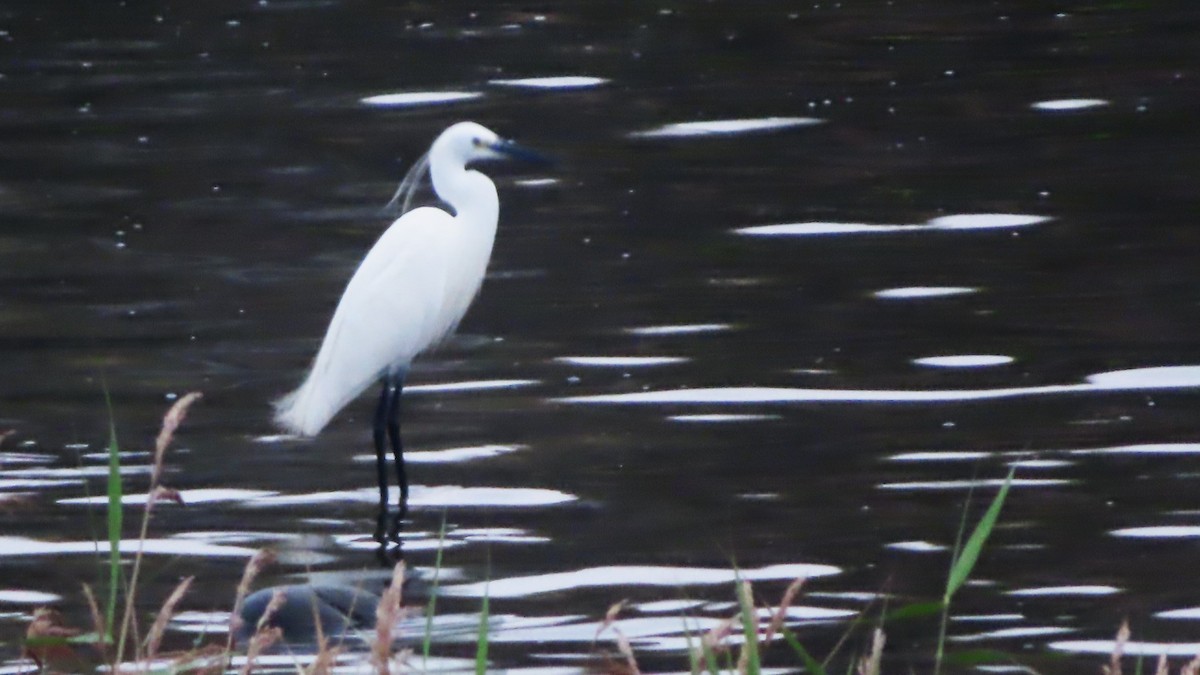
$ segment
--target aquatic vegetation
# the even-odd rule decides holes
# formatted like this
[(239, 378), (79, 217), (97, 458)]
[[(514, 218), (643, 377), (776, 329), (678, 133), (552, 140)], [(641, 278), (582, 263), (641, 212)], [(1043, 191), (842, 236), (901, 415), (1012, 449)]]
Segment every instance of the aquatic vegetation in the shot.
[[(179, 493), (162, 483), (166, 452), (190, 406), (201, 397), (196, 393), (181, 397), (166, 414), (155, 446), (149, 488), (133, 558), (126, 575), (121, 559), (123, 489), (119, 445), (110, 412), (107, 485), (108, 587), (103, 608), (89, 585), (82, 588), (94, 624), (91, 633), (68, 625), (60, 613), (50, 608), (37, 609), (28, 628), (23, 652), (43, 671), (139, 670), (146, 672), (237, 672), (245, 675), (279, 665), (263, 657), (278, 650), (290, 638), (274, 619), (282, 616), (288, 601), (317, 600), (317, 595), (288, 594), (289, 587), (276, 587), (253, 594), (271, 593), (264, 609), (245, 612), (253, 584), (276, 557), (269, 549), (258, 550), (249, 560), (234, 591), (228, 636), (220, 644), (196, 644), (182, 651), (163, 651), (166, 632), (195, 579), (185, 577), (166, 598), (143, 634), (136, 611), (143, 549), (155, 503), (162, 499), (180, 501)], [(973, 571), (997, 522), (1014, 478), (1011, 470), (966, 540), (968, 508), (964, 510), (942, 597), (936, 602), (917, 603), (876, 613), (873, 620), (866, 611), (858, 613), (822, 660), (812, 655), (786, 621), (807, 579), (794, 579), (773, 606), (756, 599), (751, 581), (734, 568), (732, 615), (703, 628), (684, 623), (688, 665), (691, 673), (757, 675), (764, 672), (764, 662), (800, 668), (815, 675), (827, 675), (837, 661), (856, 675), (882, 675), (887, 637), (884, 626), (940, 614), (937, 647), (930, 672), (940, 673), (944, 662), (962, 665), (1016, 659), (995, 651), (979, 650), (945, 654), (949, 606)], [(316, 619), (317, 606), (313, 605), (315, 638), (311, 652), (290, 655), (297, 672), (322, 675), (348, 663), (365, 665), (378, 674), (429, 670), (444, 546), (438, 546), (429, 595), (422, 609), (403, 605), (403, 590), (407, 569), (402, 560), (393, 567), (389, 585), (372, 605), (372, 629), (328, 630), (332, 625)], [(641, 673), (637, 650), (621, 626), (626, 600), (611, 605), (597, 629), (592, 648), (610, 672)], [(473, 671), (487, 673), (493, 621), (488, 582), (484, 583), (474, 644)], [(420, 660), (415, 659), (413, 649), (399, 646), (415, 637), (398, 635), (397, 628), (410, 615), (424, 615)], [(1127, 624), (1117, 634), (1105, 673), (1119, 675), (1130, 632)], [(1200, 657), (1180, 666), (1180, 675), (1200, 675)], [(842, 646), (858, 640), (862, 644), (860, 656), (846, 657)], [(597, 643), (609, 633), (617, 654), (607, 654)], [(1169, 675), (1166, 655), (1157, 660), (1156, 675)], [(446, 526), (444, 515), (438, 542), (445, 542)], [(254, 626), (238, 625), (249, 616)], [(358, 639), (348, 647), (347, 637)]]

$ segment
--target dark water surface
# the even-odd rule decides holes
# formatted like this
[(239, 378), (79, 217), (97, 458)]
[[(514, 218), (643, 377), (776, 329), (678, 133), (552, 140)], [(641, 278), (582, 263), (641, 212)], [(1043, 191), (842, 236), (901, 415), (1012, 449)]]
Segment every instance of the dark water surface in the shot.
[[(313, 442), (274, 437), (268, 402), (298, 384), (346, 280), (386, 223), (379, 212), (408, 166), (448, 123), (470, 118), (560, 159), (552, 170), (494, 167), (503, 211), (488, 281), (455, 340), (416, 365), (406, 409), (414, 503), (405, 557), (427, 574), (446, 518), (440, 658), (468, 657), (485, 578), (490, 581), (495, 666), (571, 670), (612, 649), (612, 633), (592, 641), (607, 606), (629, 597), (624, 628), (648, 669), (686, 670), (682, 626), (706, 627), (732, 613), (731, 565), (746, 570), (763, 602), (776, 600), (791, 577), (812, 574), (795, 629), (812, 650), (824, 654), (856, 612), (939, 597), (969, 486), (973, 518), (1012, 465), (1018, 476), (999, 528), (953, 610), (952, 646), (1003, 649), (1042, 672), (1093, 671), (1122, 617), (1130, 617), (1141, 650), (1190, 656), (1200, 650), (1200, 609), (1193, 581), (1200, 531), (1200, 300), (1196, 181), (1200, 11), (1183, 2), (788, 2), (479, 4), (248, 0), (198, 3), (14, 2), (0, 9), (0, 405), (0, 525), (0, 654), (15, 661), (31, 608), (50, 601), (86, 625), (80, 582), (99, 580), (93, 545), (104, 517), (86, 498), (102, 493), (108, 388), (123, 448), (147, 450), (173, 396), (205, 392), (180, 433), (167, 478), (189, 504), (158, 509), (140, 598), (149, 612), (184, 575), (198, 576), (172, 639), (185, 646), (199, 630), (220, 633), (248, 552), (269, 545), (282, 555), (259, 584), (297, 583), (310, 571), (343, 584), (380, 577), (371, 544), (374, 482), (368, 422), (374, 397), (354, 402)], [(889, 632), (889, 670), (925, 672), (937, 630), (933, 621), (898, 625)], [(127, 491), (145, 490), (145, 457), (130, 456)], [(772, 649), (768, 662), (794, 665), (785, 648)]]

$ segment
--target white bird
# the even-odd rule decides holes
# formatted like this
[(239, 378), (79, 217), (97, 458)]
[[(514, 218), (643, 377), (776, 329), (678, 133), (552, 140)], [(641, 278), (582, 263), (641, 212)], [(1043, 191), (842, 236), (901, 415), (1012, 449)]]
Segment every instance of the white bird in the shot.
[[(444, 130), (404, 179), (389, 206), (404, 197), (402, 211), (406, 209), (427, 167), (437, 196), (452, 207), (454, 215), (435, 207), (419, 207), (398, 217), (367, 254), (345, 288), (307, 378), (297, 389), (276, 402), (276, 423), (287, 431), (304, 436), (316, 436), (335, 414), (379, 378), (383, 385), (374, 420), (374, 438), (380, 503), (376, 539), (383, 541), (385, 526), (391, 539), (396, 540), (407, 508), (408, 489), (399, 426), (401, 392), (407, 370), (414, 358), (452, 333), (479, 291), (491, 253), (498, 222), (499, 202), (495, 184), (485, 175), (466, 166), (473, 161), (509, 157), (544, 162), (543, 158), (508, 141), (475, 122), (460, 122)], [(384, 449), (390, 439), (400, 489), (399, 508), (388, 528), (388, 484)]]

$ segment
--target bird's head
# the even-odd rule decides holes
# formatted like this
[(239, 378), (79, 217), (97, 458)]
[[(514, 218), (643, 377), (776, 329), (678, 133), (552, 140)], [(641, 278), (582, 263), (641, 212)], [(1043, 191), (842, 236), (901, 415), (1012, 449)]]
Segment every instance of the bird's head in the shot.
[(493, 159), (514, 159), (541, 164), (549, 163), (547, 159), (536, 153), (520, 146), (509, 140), (502, 139), (494, 132), (479, 124), (472, 122), (459, 122), (446, 129), (435, 141), (431, 150), (431, 156), (443, 155), (451, 157), (465, 165), (475, 161)]

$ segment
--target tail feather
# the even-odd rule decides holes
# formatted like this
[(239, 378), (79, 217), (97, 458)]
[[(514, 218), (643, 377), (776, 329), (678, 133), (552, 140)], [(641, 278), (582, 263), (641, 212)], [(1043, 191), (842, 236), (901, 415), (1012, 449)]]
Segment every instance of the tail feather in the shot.
[(341, 407), (316, 392), (309, 379), (297, 389), (274, 402), (276, 424), (290, 433), (305, 436), (314, 436), (321, 431)]

